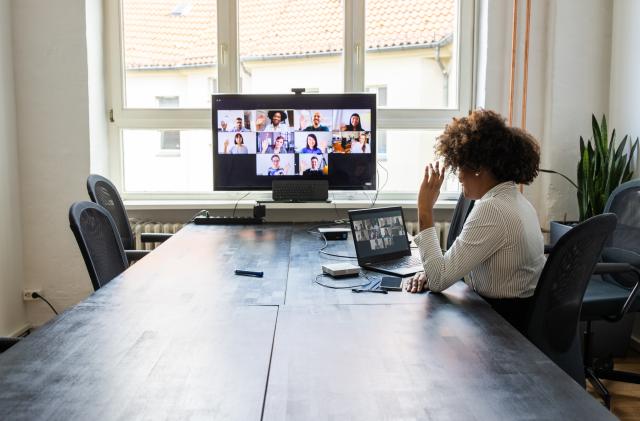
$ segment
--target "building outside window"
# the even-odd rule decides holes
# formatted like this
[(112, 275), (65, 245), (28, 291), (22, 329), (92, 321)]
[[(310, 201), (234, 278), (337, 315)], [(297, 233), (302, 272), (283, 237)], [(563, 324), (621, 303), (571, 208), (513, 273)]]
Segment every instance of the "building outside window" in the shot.
[[(235, 2), (160, 0), (123, 0), (108, 3), (108, 26), (110, 31), (111, 101), (116, 121), (111, 136), (124, 158), (113, 165), (114, 178), (128, 195), (168, 192), (185, 195), (196, 193), (212, 193), (212, 143), (210, 127), (211, 92), (270, 93), (289, 93), (291, 88), (305, 87), (309, 93), (376, 92), (378, 100), (378, 157), (390, 175), (380, 174), (381, 193), (400, 193), (415, 195), (426, 163), (432, 159), (435, 140), (451, 117), (466, 115), (471, 106), (471, 86), (473, 10), (465, 9), (474, 2), (455, 0), (428, 0), (417, 2), (398, 0), (300, 0), (295, 3), (285, 0), (270, 0), (268, 7), (260, 0), (238, 0), (236, 9)], [(154, 132), (163, 150), (181, 150), (173, 157), (157, 156), (148, 145)], [(458, 183), (448, 183), (445, 188), (456, 194)], [(171, 188), (164, 182), (168, 172), (173, 171)]]

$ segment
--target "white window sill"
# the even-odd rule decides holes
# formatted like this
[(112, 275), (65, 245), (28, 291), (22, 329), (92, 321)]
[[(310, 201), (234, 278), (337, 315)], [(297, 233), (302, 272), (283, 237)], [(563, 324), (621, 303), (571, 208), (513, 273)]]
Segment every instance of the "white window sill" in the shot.
[[(127, 210), (171, 210), (232, 209), (237, 206), (237, 209), (252, 209), (258, 202), (254, 200), (177, 200), (174, 199), (170, 200), (125, 200), (124, 203)], [(302, 203), (262, 202), (269, 209), (353, 209), (371, 207), (371, 201), (365, 199), (357, 200), (337, 199), (331, 202), (306, 202)], [(375, 203), (375, 207), (394, 206), (401, 206), (404, 208), (415, 209), (417, 205), (415, 200), (379, 199)], [(435, 205), (435, 209), (439, 209), (446, 210), (455, 208), (457, 200), (438, 200)]]

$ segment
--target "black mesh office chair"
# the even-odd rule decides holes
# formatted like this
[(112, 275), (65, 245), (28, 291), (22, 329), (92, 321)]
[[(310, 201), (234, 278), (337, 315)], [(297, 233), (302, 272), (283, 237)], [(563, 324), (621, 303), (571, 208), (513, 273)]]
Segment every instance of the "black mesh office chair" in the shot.
[(465, 222), (474, 205), (475, 201), (470, 199), (466, 199), (463, 193), (461, 193), (458, 200), (455, 208), (453, 214), (447, 238), (446, 247), (447, 251), (451, 247), (461, 232)]
[(627, 313), (640, 311), (640, 301), (637, 297), (640, 263), (640, 180), (632, 180), (621, 185), (611, 193), (604, 210), (617, 214), (618, 222), (612, 235), (603, 250), (602, 261), (606, 263), (625, 263), (636, 269), (616, 274), (601, 270), (602, 276), (593, 276), (585, 295), (581, 319), (586, 322), (585, 347), (585, 362), (588, 376), (603, 398), (608, 407), (610, 400), (609, 392), (599, 379), (606, 379), (640, 384), (640, 374), (625, 372), (614, 370), (612, 355), (602, 358), (594, 358), (591, 353), (593, 341), (592, 322), (603, 320), (610, 322), (620, 321)]
[[(115, 222), (123, 246), (130, 261), (140, 259), (150, 252), (147, 250), (136, 250), (135, 237), (131, 229), (128, 216), (126, 210), (118, 192), (114, 185), (107, 179), (99, 175), (90, 175), (87, 180), (87, 187), (88, 193), (92, 201), (104, 207), (111, 215)], [(140, 237), (141, 242), (145, 243), (150, 242), (162, 242), (171, 237), (171, 234), (156, 233), (143, 233)]]
[(528, 320), (526, 332), (528, 338), (551, 359), (581, 385), (585, 388), (585, 376), (579, 331), (580, 312), (584, 295), (588, 284), (606, 241), (615, 228), (616, 216), (612, 214), (603, 214), (591, 218), (572, 229), (556, 243), (545, 264), (535, 291)]
[(84, 201), (75, 203), (70, 207), (69, 214), (70, 226), (78, 243), (93, 285), (94, 290), (101, 288), (122, 272), (128, 267), (128, 262), (114, 221), (110, 214), (102, 207), (92, 202)]

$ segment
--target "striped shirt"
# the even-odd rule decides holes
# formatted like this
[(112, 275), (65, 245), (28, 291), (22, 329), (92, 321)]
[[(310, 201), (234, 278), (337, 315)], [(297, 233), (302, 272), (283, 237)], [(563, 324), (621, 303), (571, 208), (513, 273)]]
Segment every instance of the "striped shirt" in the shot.
[(518, 190), (514, 182), (506, 182), (497, 185), (476, 202), (466, 221), (460, 234), (450, 249), (443, 256), (434, 226), (419, 233), (414, 240), (418, 246), (430, 290), (438, 292), (444, 290), (464, 277), (467, 284), (482, 296), (493, 298), (524, 298), (532, 296), (545, 263), (543, 239), (535, 209)]

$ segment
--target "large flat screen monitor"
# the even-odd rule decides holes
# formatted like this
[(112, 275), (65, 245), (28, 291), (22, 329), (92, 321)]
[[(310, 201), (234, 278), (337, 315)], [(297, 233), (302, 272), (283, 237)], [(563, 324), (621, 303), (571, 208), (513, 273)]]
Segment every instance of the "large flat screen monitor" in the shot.
[(376, 150), (375, 133), (376, 111), (375, 94), (318, 94), (260, 95), (221, 94), (212, 96), (212, 114), (214, 190), (269, 190), (274, 179), (292, 180), (309, 179), (327, 179), (331, 190), (374, 190), (376, 186)]

